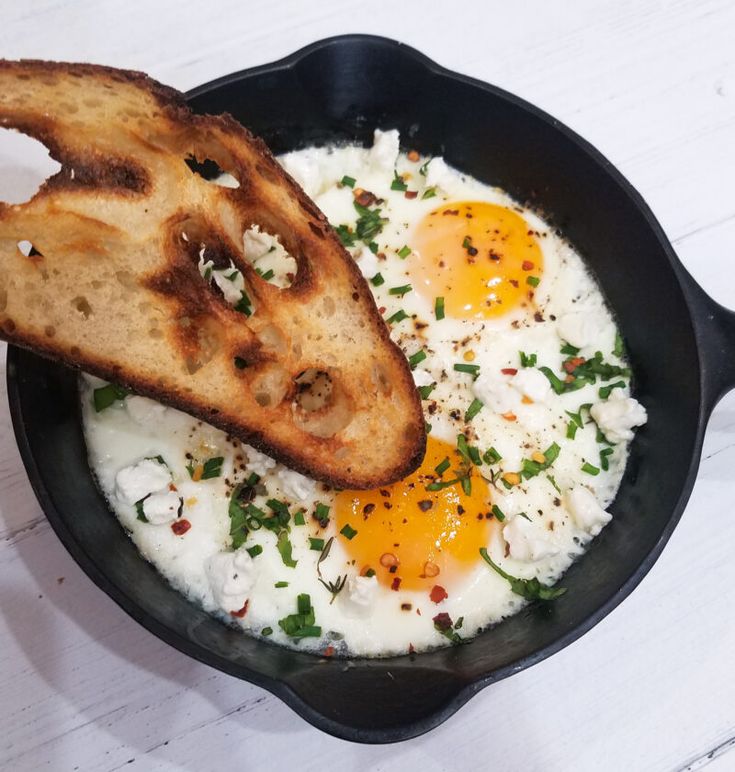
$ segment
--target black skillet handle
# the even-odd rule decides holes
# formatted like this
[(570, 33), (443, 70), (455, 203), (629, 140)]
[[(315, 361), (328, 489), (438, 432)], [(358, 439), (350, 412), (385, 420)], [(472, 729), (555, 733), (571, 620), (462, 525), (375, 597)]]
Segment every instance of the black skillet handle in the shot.
[(703, 406), (709, 414), (721, 398), (729, 391), (735, 389), (735, 313), (716, 302), (706, 293), (688, 273), (684, 271), (685, 287), (690, 300), (691, 313), (700, 352), (700, 358)]

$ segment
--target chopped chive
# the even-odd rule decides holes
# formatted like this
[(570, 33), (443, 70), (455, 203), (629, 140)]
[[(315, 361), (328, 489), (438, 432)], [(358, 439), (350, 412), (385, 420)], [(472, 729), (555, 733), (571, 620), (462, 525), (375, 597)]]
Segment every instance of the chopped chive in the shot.
[(282, 561), (285, 566), (293, 568), (297, 565), (297, 561), (292, 558), (292, 545), (288, 537), (288, 531), (284, 530), (279, 533), (277, 540), (277, 548), (281, 557)]
[(387, 323), (392, 324), (397, 323), (406, 319), (409, 315), (403, 310), (401, 309), (395, 313), (387, 319)]
[(398, 191), (405, 191), (409, 188), (401, 176), (394, 169), (394, 177), (390, 186), (391, 190)]
[(422, 400), (426, 400), (437, 385), (436, 382), (425, 386), (418, 387), (418, 391), (420, 395)]
[(593, 476), (599, 475), (600, 469), (594, 466), (587, 462), (585, 462), (581, 468), (582, 471)]
[(526, 279), (526, 283), (531, 286), (535, 288), (539, 285), (540, 281), (539, 277), (533, 276), (528, 276)]
[(261, 634), (262, 636), (267, 637), (271, 635), (272, 635), (273, 631), (272, 627), (268, 626), (267, 626), (263, 628), (262, 627)]
[(499, 522), (503, 522), (506, 518), (505, 515), (502, 511), (497, 505), (492, 505), (491, 511), (494, 516)]
[(608, 457), (615, 451), (612, 447), (601, 449), (600, 454), (600, 466), (603, 471), (608, 471), (609, 467), (609, 461)]
[(304, 593), (297, 596), (297, 613), (304, 615), (308, 615), (311, 610), (311, 604), (310, 595)]
[(490, 447), (483, 455), (483, 459), (487, 465), (499, 462), (503, 458), (494, 447)]
[(472, 490), (471, 480), (469, 476), (461, 477), (461, 485), (462, 489), (466, 496), (471, 496)]
[(441, 320), (445, 318), (445, 306), (444, 297), (436, 297), (435, 302), (435, 316), (437, 320)]
[(370, 250), (373, 254), (377, 254), (379, 249), (378, 243), (374, 241), (370, 241), (367, 245)]
[(527, 354), (523, 351), (519, 351), (520, 362), (522, 367), (527, 368), (525, 367), (531, 368), (536, 366), (537, 362), (537, 354), (533, 353), (531, 354)]
[(260, 481), (261, 477), (254, 472), (250, 474), (245, 483), (245, 487), (253, 487)]
[(455, 371), (467, 373), (472, 375), (475, 380), (478, 376), (480, 371), (480, 366), (475, 364), (456, 363), (452, 366)]
[(389, 289), (389, 294), (392, 295), (402, 297), (412, 291), (412, 285), (401, 285), (403, 286), (394, 287)]
[(422, 350), (419, 350), (409, 357), (408, 360), (411, 369), (415, 369), (416, 366), (427, 358), (426, 352)]
[(376, 573), (374, 569), (370, 568), (365, 572), (365, 577), (370, 578), (376, 575)]
[(125, 398), (129, 392), (125, 389), (114, 384), (108, 384), (105, 386), (94, 390), (93, 395), (93, 399), (96, 412), (100, 412), (109, 407), (117, 401)]
[(421, 166), (420, 166), (418, 171), (420, 175), (425, 176), (427, 175), (428, 167), (432, 159), (430, 156)]
[(242, 313), (246, 316), (250, 316), (252, 312), (251, 302), (247, 294), (242, 290), (241, 296), (237, 303), (233, 307), (235, 311)]
[(355, 178), (346, 175), (341, 179), (340, 184), (343, 186), (354, 188), (356, 182)]
[(329, 517), (330, 509), (329, 505), (319, 502), (315, 508), (315, 517), (322, 527), (326, 527), (329, 521)]
[(235, 357), (234, 360), (234, 364), (237, 369), (245, 369), (248, 365), (248, 361), (241, 357)]
[(470, 236), (465, 236), (463, 241), (462, 244), (462, 248), (467, 249), (472, 246), (472, 240)]
[(425, 189), (422, 195), (422, 200), (432, 198), (436, 196), (436, 188), (437, 187), (433, 186)]
[(229, 280), (230, 281), (234, 281), (240, 274), (239, 270), (235, 270), (229, 274), (225, 275), (225, 279)]
[(213, 479), (221, 476), (224, 457), (219, 456), (211, 458), (204, 462), (203, 469), (200, 479), (201, 480)]
[(571, 420), (567, 425), (566, 436), (569, 439), (575, 439), (576, 433), (579, 427), (577, 423)]
[(460, 482), (459, 478), (454, 478), (454, 479), (443, 481), (436, 481), (429, 484), (425, 486), (425, 491), (438, 491), (444, 489), (453, 485)]
[(404, 245), (397, 253), (400, 258), (403, 259), (407, 258), (411, 253), (412, 252), (411, 248), (406, 245)]
[(600, 399), (607, 399), (610, 395), (613, 390), (617, 388), (625, 388), (625, 382), (620, 381), (600, 388), (598, 392)]
[(372, 277), (371, 282), (375, 287), (381, 286), (385, 282), (384, 278), (381, 273), (377, 273)]
[(274, 277), (275, 273), (273, 269), (269, 269), (264, 272), (260, 269), (256, 267), (256, 272), (263, 280), (268, 281)]
[(344, 247), (350, 247), (355, 245), (356, 240), (356, 236), (350, 228), (346, 225), (343, 224), (333, 227)]
[(295, 513), (294, 518), (294, 525), (301, 526), (305, 525), (304, 511), (300, 511)]
[(619, 332), (616, 331), (614, 348), (612, 353), (619, 358), (623, 358), (624, 354), (624, 344), (623, 339)]
[(435, 471), (438, 475), (442, 475), (450, 466), (450, 462), (448, 457), (445, 457), (443, 461), (442, 461), (435, 467)]
[(263, 549), (261, 545), (256, 544), (251, 547), (246, 549), (246, 550), (252, 559), (263, 552)]
[(340, 529), (340, 534), (344, 536), (349, 540), (353, 539), (355, 535), (359, 532), (353, 528), (349, 524), (345, 524), (341, 530)]
[(427, 435), (431, 432), (432, 428), (432, 425), (428, 422), (425, 421), (424, 424), (425, 432)]
[(545, 475), (549, 481), (556, 491), (561, 494), (561, 490), (556, 482), (555, 478), (550, 474)]
[(138, 520), (145, 523), (149, 522), (144, 512), (144, 502), (147, 497), (146, 496), (134, 503), (135, 508)]
[(565, 343), (565, 345), (561, 347), (560, 352), (561, 353), (567, 356), (575, 356), (579, 353), (580, 349), (575, 347), (568, 343)]
[(484, 405), (482, 401), (476, 398), (475, 398), (470, 405), (465, 414), (464, 418), (465, 422), (471, 421), (480, 411)]
[(322, 551), (324, 547), (324, 539), (322, 538), (309, 537), (310, 549), (316, 551)]
[(205, 270), (203, 278), (208, 281), (211, 279), (213, 267), (210, 264)]
[(566, 389), (566, 384), (551, 371), (549, 367), (543, 367), (537, 368), (546, 376), (556, 394), (562, 394)]
[(280, 589), (280, 588), (284, 588), (289, 586), (289, 582), (287, 581), (279, 581), (274, 584), (274, 587)]

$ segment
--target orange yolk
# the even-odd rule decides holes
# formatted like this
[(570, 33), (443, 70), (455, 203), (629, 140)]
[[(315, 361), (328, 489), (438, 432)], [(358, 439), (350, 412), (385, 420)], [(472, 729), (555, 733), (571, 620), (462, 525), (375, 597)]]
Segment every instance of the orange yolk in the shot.
[[(426, 486), (437, 480), (455, 479), (462, 460), (455, 447), (429, 436), (424, 461), (417, 471), (391, 486), (369, 491), (342, 491), (337, 496), (335, 511), (338, 532), (347, 524), (358, 533), (350, 540), (341, 541), (360, 573), (372, 568), (383, 585), (396, 588), (396, 578), (401, 589), (430, 589), (453, 575), (468, 569), (476, 563), (480, 548), (488, 544), (495, 520), (487, 519), (491, 506), (487, 483), (476, 473), (476, 467), (471, 470), (471, 495), (465, 495), (459, 482), (437, 491), (427, 491)], [(451, 465), (440, 478), (434, 469), (448, 458)]]
[(418, 225), (412, 241), (414, 252), (408, 267), (414, 288), (433, 305), (436, 297), (443, 297), (446, 315), (457, 319), (480, 319), (500, 316), (530, 300), (543, 268), (542, 251), (527, 222), (517, 213), (503, 206), (480, 202), (447, 203), (427, 214)]

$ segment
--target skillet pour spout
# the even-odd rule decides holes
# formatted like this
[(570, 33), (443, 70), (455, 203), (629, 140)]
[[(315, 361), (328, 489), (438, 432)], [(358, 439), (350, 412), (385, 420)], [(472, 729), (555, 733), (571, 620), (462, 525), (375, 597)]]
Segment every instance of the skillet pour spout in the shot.
[(615, 518), (564, 577), (567, 593), (548, 607), (531, 606), (462, 646), (389, 659), (325, 660), (302, 652), (286, 650), (231, 630), (174, 591), (141, 557), (107, 507), (90, 474), (81, 430), (76, 374), (14, 347), (8, 353), (8, 387), (13, 422), (22, 457), (40, 504), (62, 542), (87, 574), (140, 624), (171, 645), (208, 665), (271, 690), (314, 726), (341, 738), (366, 743), (394, 742), (419, 735), (445, 720), (481, 688), (537, 663), (567, 645), (594, 626), (633, 590), (657, 559), (681, 515), (695, 479), (706, 422), (718, 398), (735, 383), (735, 315), (710, 300), (685, 271), (645, 202), (609, 161), (576, 134), (530, 104), (495, 87), (446, 70), (409, 47), (383, 38), (353, 35), (323, 40), (275, 63), (237, 73), (199, 87), (187, 96), (197, 112), (229, 112), (279, 153), (309, 145), (349, 141), (371, 142), (373, 128), (399, 128), (405, 145), (427, 155), (442, 155), (450, 164), (529, 203), (551, 219), (587, 260), (617, 317), (636, 378), (636, 396), (648, 410), (649, 424), (636, 436), (623, 482), (611, 510)]

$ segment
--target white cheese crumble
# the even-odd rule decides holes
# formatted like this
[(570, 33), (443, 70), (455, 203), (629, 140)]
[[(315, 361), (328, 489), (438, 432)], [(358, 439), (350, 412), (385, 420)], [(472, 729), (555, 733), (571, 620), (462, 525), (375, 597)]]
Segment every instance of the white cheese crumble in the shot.
[(625, 396), (620, 390), (613, 390), (609, 397), (606, 401), (595, 403), (590, 409), (590, 414), (609, 442), (616, 443), (632, 440), (634, 434), (632, 429), (643, 425), (647, 422), (647, 413), (645, 409), (635, 398)]
[(453, 173), (442, 157), (433, 157), (428, 165), (426, 176), (426, 187), (437, 187), (447, 193), (447, 187), (450, 181), (453, 177)]
[(434, 383), (434, 379), (430, 372), (424, 369), (420, 368), (416, 368), (412, 373), (414, 382), (417, 387), (426, 386)]
[(375, 576), (369, 577), (356, 575), (349, 577), (346, 583), (346, 593), (343, 593), (343, 604), (348, 613), (353, 616), (369, 616), (373, 611), (379, 587), (377, 577)]
[(534, 402), (542, 403), (546, 401), (551, 392), (551, 387), (549, 382), (545, 375), (539, 370), (534, 368), (522, 368), (512, 377), (510, 382), (511, 386)]
[(163, 464), (154, 459), (144, 459), (133, 465), (123, 468), (117, 474), (115, 480), (115, 493), (120, 500), (132, 505), (152, 493), (156, 493), (167, 488), (171, 481), (171, 475), (169, 469)]
[(257, 474), (260, 478), (267, 475), (268, 471), (272, 469), (276, 466), (276, 462), (268, 456), (248, 446), (244, 448), (247, 457), (246, 466), (248, 472)]
[(604, 526), (612, 519), (611, 515), (600, 506), (594, 494), (587, 488), (583, 486), (577, 486), (565, 494), (567, 508), (572, 515), (577, 526), (591, 536), (597, 536)]
[(153, 493), (144, 499), (142, 506), (144, 514), (149, 523), (156, 525), (166, 524), (177, 519), (182, 502), (181, 497), (174, 491), (167, 490), (162, 492)]
[(399, 132), (395, 129), (387, 131), (383, 131), (376, 129), (374, 133), (373, 145), (369, 152), (371, 162), (382, 169), (389, 170), (393, 170), (395, 166), (399, 151)]
[(313, 198), (320, 192), (321, 182), (321, 174), (317, 158), (312, 154), (302, 151), (296, 151), (280, 157), (279, 161), (286, 171), (303, 189), (308, 196)]
[(163, 405), (153, 400), (143, 397), (135, 395), (130, 395), (125, 398), (124, 405), (129, 416), (138, 424), (145, 427), (149, 427), (161, 421), (165, 416), (167, 412), (167, 408)]
[(285, 496), (303, 502), (314, 498), (316, 494), (316, 485), (315, 481), (295, 471), (283, 467), (278, 470), (279, 487)]
[(596, 315), (581, 311), (564, 314), (558, 319), (557, 330), (559, 337), (566, 342), (577, 348), (583, 348), (599, 340), (602, 331), (600, 323)]
[(206, 572), (215, 602), (225, 612), (238, 611), (243, 607), (254, 584), (256, 578), (253, 560), (245, 548), (241, 548), (233, 552), (219, 552), (209, 558), (206, 563)]
[(354, 258), (362, 274), (365, 278), (369, 279), (376, 275), (379, 271), (379, 262), (377, 257), (369, 248), (362, 246), (354, 253)]
[(473, 383), (473, 393), (489, 409), (499, 414), (512, 412), (521, 404), (521, 396), (518, 390), (513, 388), (509, 382), (497, 375), (483, 371)]
[(232, 305), (236, 305), (241, 299), (244, 288), (244, 280), (240, 271), (231, 264), (229, 268), (213, 270), (212, 277), (221, 291), (226, 302)]
[(543, 531), (536, 525), (521, 515), (516, 515), (503, 529), (503, 536), (510, 549), (510, 556), (517, 560), (527, 562), (536, 562), (548, 557), (558, 554), (558, 549), (543, 536)]

